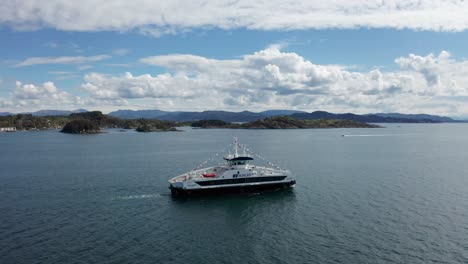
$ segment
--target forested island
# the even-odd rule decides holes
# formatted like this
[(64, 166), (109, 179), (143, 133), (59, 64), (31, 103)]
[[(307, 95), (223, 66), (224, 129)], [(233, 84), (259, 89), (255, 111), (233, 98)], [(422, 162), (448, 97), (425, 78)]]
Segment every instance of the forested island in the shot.
[(82, 120), (74, 120), (69, 122), (62, 128), (61, 132), (65, 133), (78, 134), (91, 134), (98, 133), (102, 132), (98, 124), (89, 120), (84, 119)]
[(97, 110), (92, 112), (74, 113), (67, 116), (34, 116), (30, 114), (20, 114), (0, 117), (0, 127), (16, 127), (17, 130), (31, 130), (60, 129), (63, 133), (82, 134), (92, 134), (102, 132), (102, 128), (112, 128), (133, 129), (139, 132), (148, 132), (177, 131), (176, 127), (185, 126), (191, 126), (197, 128), (203, 128), (207, 129), (212, 128), (249, 129), (296, 129), (319, 128), (374, 128), (380, 126), (349, 120), (323, 119), (310, 120), (306, 119), (300, 119), (289, 116), (278, 116), (261, 119), (245, 123), (233, 123), (220, 120), (201, 120), (190, 122), (181, 122), (167, 121), (155, 119), (123, 119), (106, 115)]
[(133, 129), (140, 132), (165, 131), (174, 131), (178, 125), (176, 122), (168, 121), (164, 121), (153, 119), (122, 119), (106, 115), (99, 111), (91, 111), (93, 112), (75, 113), (65, 116), (34, 116), (30, 114), (22, 114), (6, 116), (0, 116), (0, 127), (16, 127), (17, 131), (26, 130), (36, 130), (57, 129), (61, 129), (61, 132), (76, 134), (90, 134), (102, 132), (102, 128), (112, 128)]
[(298, 119), (293, 117), (287, 116), (280, 116), (278, 117), (273, 117), (255, 121), (244, 124), (241, 124), (241, 128), (260, 129), (299, 129), (322, 128), (378, 128), (381, 126), (356, 121), (348, 120), (326, 119), (314, 119), (316, 120)]
[(225, 122), (220, 120), (202, 120), (190, 123), (192, 127), (205, 128), (222, 128), (245, 129), (300, 129), (323, 128), (377, 128), (380, 126), (355, 121), (347, 120), (325, 119), (308, 120), (304, 119), (299, 119), (288, 116), (278, 116), (258, 120), (241, 124)]

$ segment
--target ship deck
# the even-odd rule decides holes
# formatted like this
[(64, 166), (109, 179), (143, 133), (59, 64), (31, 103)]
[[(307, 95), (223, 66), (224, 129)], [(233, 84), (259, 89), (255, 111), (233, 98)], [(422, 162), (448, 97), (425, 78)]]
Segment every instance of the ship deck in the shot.
[[(191, 171), (175, 177), (169, 180), (169, 183), (184, 182), (191, 180), (206, 180), (221, 179), (224, 172), (230, 170), (235, 170), (235, 168), (231, 168), (227, 166), (213, 166), (215, 167), (210, 167), (202, 169), (196, 170)], [(281, 175), (288, 174), (288, 171), (278, 170), (273, 168), (257, 166), (251, 166), (248, 168), (252, 171), (253, 175), (248, 177), (250, 177), (276, 176)]]

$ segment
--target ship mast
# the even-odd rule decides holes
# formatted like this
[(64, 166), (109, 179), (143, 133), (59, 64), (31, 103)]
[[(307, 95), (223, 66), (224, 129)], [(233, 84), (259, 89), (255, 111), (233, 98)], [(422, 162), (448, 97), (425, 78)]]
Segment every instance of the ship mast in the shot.
[(238, 142), (237, 137), (234, 137), (235, 152), (234, 155), (235, 158), (238, 157)]

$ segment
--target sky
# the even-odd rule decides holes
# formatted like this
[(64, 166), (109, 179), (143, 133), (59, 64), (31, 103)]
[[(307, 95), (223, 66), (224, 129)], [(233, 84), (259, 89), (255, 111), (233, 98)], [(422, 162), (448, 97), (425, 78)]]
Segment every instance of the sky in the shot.
[(273, 109), (365, 113), (390, 112), (435, 114), (468, 119), (468, 1), (409, 0), (351, 1), (338, 0), (278, 1), (226, 1), (222, 0), (160, 1), (134, 0), (95, 1), (91, 0), (63, 1), (3, 0), (0, 6), (0, 112), (26, 112), (47, 109), (71, 110), (80, 108), (108, 112), (120, 109), (158, 109), (170, 111), (201, 111), (205, 110), (258, 111)]

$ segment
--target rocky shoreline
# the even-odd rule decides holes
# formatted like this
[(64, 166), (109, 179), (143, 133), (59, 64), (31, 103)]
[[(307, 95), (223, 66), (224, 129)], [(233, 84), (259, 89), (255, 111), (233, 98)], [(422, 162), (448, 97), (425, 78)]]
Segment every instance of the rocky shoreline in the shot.
[(12, 116), (0, 117), (0, 127), (4, 127), (15, 128), (15, 131), (25, 131), (40, 130), (61, 129), (59, 132), (75, 134), (91, 134), (102, 133), (104, 128), (112, 128), (133, 129), (138, 132), (155, 132), (178, 131), (177, 127), (188, 126), (205, 129), (216, 128), (245, 129), (301, 129), (324, 128), (376, 128), (380, 126), (371, 124), (349, 120), (325, 119), (312, 120), (300, 119), (288, 116), (281, 116), (271, 117), (245, 123), (232, 123), (219, 120), (201, 120), (190, 122), (180, 122), (166, 121), (154, 119), (122, 119), (103, 114), (97, 110), (93, 112), (77, 113), (66, 116), (52, 116), (40, 117), (24, 114)]

